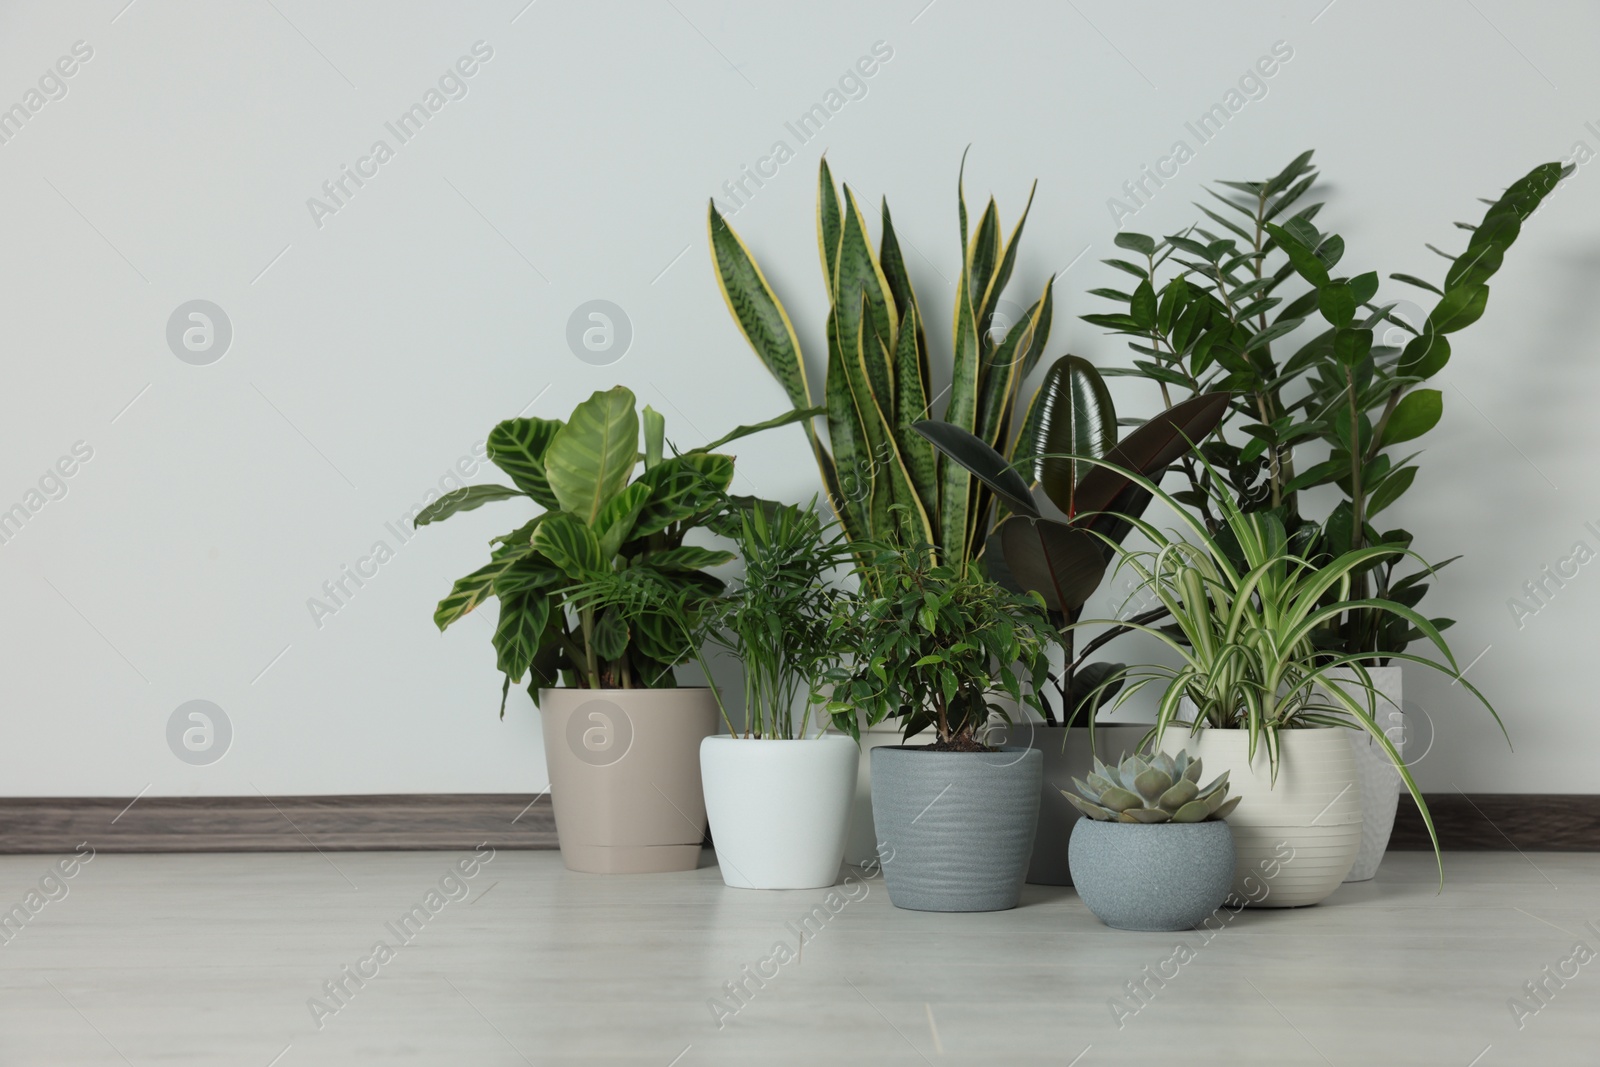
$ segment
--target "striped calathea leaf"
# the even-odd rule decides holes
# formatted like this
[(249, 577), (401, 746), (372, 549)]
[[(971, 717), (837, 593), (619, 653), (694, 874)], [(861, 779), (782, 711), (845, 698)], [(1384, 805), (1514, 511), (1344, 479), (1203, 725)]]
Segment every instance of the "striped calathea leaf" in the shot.
[[(960, 563), (980, 557), (1000, 510), (990, 489), (912, 430), (915, 424), (934, 416), (961, 428), (1009, 458), (1017, 444), (1021, 385), (1046, 349), (1053, 307), (1050, 284), (1014, 322), (1002, 298), (1011, 279), (1028, 208), (1006, 237), (992, 197), (969, 237), (964, 189), (958, 176), (958, 212), (963, 253), (951, 315), (953, 343), (935, 375), (925, 324), (928, 312), (918, 301), (886, 201), (881, 208), (880, 233), (876, 247), (854, 190), (836, 185), (826, 159), (819, 165), (817, 227), (823, 281), (830, 303), (821, 339), (826, 371), (820, 389), (811, 385), (795, 325), (745, 243), (712, 203), (707, 216), (713, 271), (733, 319), (748, 343), (797, 409), (817, 408), (825, 416), (826, 442), (812, 418), (803, 423), (830, 502), (851, 543), (898, 541), (930, 545), (938, 558)], [(941, 392), (934, 392), (934, 379), (951, 383)]]
[(499, 423), (488, 436), (487, 453), (512, 484), (471, 485), (430, 502), (413, 520), (418, 527), (501, 500), (520, 499), (545, 510), (491, 541), (490, 561), (457, 581), (435, 610), (434, 621), (441, 631), (494, 597), (500, 606), (492, 641), (503, 678), (501, 715), (510, 684), (527, 679), (536, 703), (539, 689), (561, 685), (589, 688), (672, 686), (672, 666), (690, 656), (695, 606), (720, 593), (723, 583), (708, 571), (732, 560), (731, 554), (683, 543), (692, 531), (718, 522), (729, 505), (734, 458), (713, 450), (760, 430), (813, 419), (822, 409), (798, 408), (765, 422), (741, 426), (705, 446), (668, 456), (662, 416), (648, 407), (639, 413), (634, 393), (621, 386), (592, 394), (565, 421), (516, 417)]

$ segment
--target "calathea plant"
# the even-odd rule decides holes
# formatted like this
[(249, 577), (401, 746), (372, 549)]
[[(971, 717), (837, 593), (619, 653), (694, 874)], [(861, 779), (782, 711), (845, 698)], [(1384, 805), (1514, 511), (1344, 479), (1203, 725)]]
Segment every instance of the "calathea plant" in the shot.
[[(1249, 511), (1272, 511), (1291, 535), (1315, 522), (1301, 513), (1301, 491), (1333, 484), (1343, 497), (1325, 518), (1323, 546), (1334, 554), (1378, 543), (1407, 549), (1412, 536), (1404, 530), (1379, 531), (1373, 520), (1412, 486), (1415, 456), (1390, 451), (1422, 436), (1440, 420), (1443, 392), (1425, 386), (1452, 355), (1449, 338), (1484, 314), (1491, 279), (1527, 218), (1567, 172), (1559, 163), (1544, 163), (1510, 185), (1476, 224), (1456, 223), (1471, 235), (1459, 256), (1436, 251), (1451, 263), (1441, 286), (1398, 272), (1390, 278), (1432, 292), (1438, 298), (1421, 322), (1408, 322), (1396, 313), (1397, 303), (1380, 298), (1378, 273), (1334, 274), (1344, 255), (1344, 241), (1316, 226), (1323, 203), (1299, 204), (1318, 178), (1308, 150), (1269, 180), (1221, 183), (1225, 192), (1207, 190), (1215, 205), (1198, 205), (1208, 221), (1162, 239), (1125, 231), (1115, 241), (1138, 258), (1104, 261), (1137, 280), (1130, 292), (1105, 287), (1090, 292), (1118, 304), (1117, 312), (1082, 317), (1130, 339), (1134, 367), (1104, 373), (1141, 376), (1156, 384), (1169, 407), (1193, 395), (1224, 389), (1234, 396), (1216, 438), (1201, 449)], [(1401, 616), (1360, 609), (1332, 621), (1315, 636), (1320, 646), (1381, 662), (1423, 634)], [(1427, 589), (1424, 580), (1441, 564), (1400, 576), (1405, 552), (1370, 560), (1352, 576), (1354, 595), (1415, 607)], [(1211, 512), (1207, 471), (1186, 461), (1190, 488), (1177, 497), (1200, 511), (1211, 530), (1221, 532), (1221, 519)], [(1411, 334), (1405, 345), (1377, 345), (1374, 331), (1387, 322), (1390, 334)], [(1297, 464), (1297, 450), (1310, 446), (1314, 462)], [(1292, 334), (1298, 338), (1288, 355), (1276, 354)]]
[[(799, 410), (758, 425), (740, 427), (714, 442), (679, 454), (666, 455), (664, 418), (647, 406), (640, 417), (633, 392), (618, 385), (579, 404), (566, 421), (521, 417), (498, 423), (487, 439), (488, 456), (514, 484), (470, 486), (448, 493), (415, 517), (419, 527), (500, 499), (527, 498), (544, 509), (516, 529), (491, 540), (490, 562), (457, 581), (433, 617), (441, 631), (492, 596), (500, 601), (500, 618), (492, 640), (504, 678), (501, 712), (510, 685), (531, 674), (530, 695), (546, 687), (602, 688), (673, 687), (672, 667), (692, 654), (682, 617), (725, 586), (706, 570), (733, 560), (733, 553), (685, 544), (686, 536), (724, 512), (735, 458), (715, 450), (749, 433), (798, 421), (815, 413)], [(613, 586), (607, 600), (594, 596), (595, 586), (610, 581), (627, 588), (625, 596)]]
[[(941, 398), (933, 392), (925, 312), (916, 298), (886, 202), (881, 209), (881, 240), (874, 251), (864, 214), (847, 184), (841, 199), (825, 159), (819, 170), (818, 225), (822, 272), (830, 303), (826, 326), (826, 377), (820, 391), (827, 418), (828, 444), (823, 443), (810, 419), (804, 424), (829, 498), (851, 543), (899, 541), (929, 545), (935, 558), (956, 565), (981, 555), (989, 535), (990, 491), (911, 430)], [(1043, 354), (1053, 313), (1050, 281), (1022, 317), (996, 338), (1000, 300), (1010, 281), (1027, 212), (1004, 241), (997, 207), (992, 197), (969, 235), (966, 203), (958, 179), (958, 209), (964, 262), (957, 274), (948, 393), (942, 417), (1005, 453), (1013, 446), (1013, 427), (1034, 416), (1019, 412), (1019, 388)], [(725, 300), (741, 332), (799, 410), (815, 403), (794, 325), (749, 250), (712, 204), (708, 220), (712, 259)]]

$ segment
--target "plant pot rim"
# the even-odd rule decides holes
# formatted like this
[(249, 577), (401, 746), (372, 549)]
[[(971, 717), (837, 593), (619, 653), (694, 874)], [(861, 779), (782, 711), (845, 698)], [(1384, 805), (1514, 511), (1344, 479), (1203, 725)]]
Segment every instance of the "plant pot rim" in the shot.
[(767, 744), (777, 743), (792, 744), (815, 744), (819, 742), (843, 742), (855, 745), (855, 740), (846, 734), (826, 734), (805, 738), (745, 737), (721, 733), (706, 736), (703, 741)]
[(1093, 819), (1086, 816), (1076, 822), (1088, 823), (1101, 826), (1123, 828), (1134, 830), (1184, 829), (1209, 826), (1215, 824), (1227, 825), (1227, 819), (1209, 819), (1198, 822), (1183, 823), (1171, 821), (1159, 823), (1131, 823), (1118, 820), (1109, 820)]
[(872, 752), (903, 752), (920, 756), (957, 757), (990, 756), (1005, 754), (1024, 754), (1041, 751), (1026, 745), (1006, 744), (987, 751), (941, 751), (926, 748), (922, 746), (894, 745), (876, 746)]
[(540, 688), (540, 692), (569, 692), (626, 693), (683, 692), (705, 692), (711, 690), (710, 686), (637, 687), (628, 688), (614, 687), (575, 687), (554, 686)]

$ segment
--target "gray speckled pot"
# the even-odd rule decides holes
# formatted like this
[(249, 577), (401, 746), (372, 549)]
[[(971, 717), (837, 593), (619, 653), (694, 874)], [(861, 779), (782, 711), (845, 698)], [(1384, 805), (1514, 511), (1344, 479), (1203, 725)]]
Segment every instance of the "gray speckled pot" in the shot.
[(873, 815), (884, 876), (891, 902), (899, 908), (924, 911), (997, 911), (1017, 906), (1035, 835), (1044, 757), (1038, 749), (1007, 747), (988, 753), (937, 752), (901, 746), (885, 746), (871, 749)]
[(1231, 888), (1235, 862), (1233, 836), (1226, 821), (1146, 825), (1083, 819), (1074, 826), (1069, 845), (1070, 871), (1081, 899), (1100, 921), (1113, 928), (1143, 931), (1172, 931), (1190, 929), (1221, 906)]

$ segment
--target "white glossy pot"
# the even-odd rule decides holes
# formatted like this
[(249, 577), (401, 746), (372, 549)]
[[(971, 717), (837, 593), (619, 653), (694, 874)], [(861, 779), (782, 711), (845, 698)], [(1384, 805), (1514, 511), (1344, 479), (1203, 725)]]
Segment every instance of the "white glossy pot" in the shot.
[(1202, 778), (1206, 783), (1228, 770), (1231, 795), (1243, 798), (1228, 820), (1235, 839), (1236, 863), (1232, 894), (1242, 902), (1262, 907), (1291, 907), (1317, 904), (1337, 889), (1351, 869), (1361, 844), (1363, 820), (1354, 753), (1346, 729), (1333, 727), (1280, 730), (1280, 761), (1276, 783), (1272, 781), (1265, 743), (1259, 744), (1254, 761), (1248, 760), (1248, 734), (1246, 730), (1204, 728), (1195, 737), (1180, 727), (1166, 730), (1159, 749), (1172, 754), (1184, 748), (1204, 761)]
[(700, 757), (706, 809), (723, 881), (731, 887), (759, 889), (810, 889), (834, 885), (840, 871), (856, 781), (859, 750), (851, 737), (830, 735), (806, 740), (755, 739), (712, 736), (701, 741)]
[[(1384, 857), (1392, 832), (1400, 793), (1404, 788), (1403, 780), (1385, 751), (1366, 731), (1347, 731), (1355, 758), (1363, 811), (1362, 842), (1355, 862), (1345, 881), (1364, 881), (1374, 877)], [(1402, 709), (1402, 670), (1400, 666), (1368, 667), (1368, 674), (1377, 693), (1375, 718), (1387, 737), (1403, 757), (1405, 725)], [(1359, 705), (1365, 706), (1368, 694), (1361, 686), (1350, 687), (1349, 694)], [(1329, 671), (1329, 680), (1337, 683), (1341, 677), (1354, 677), (1352, 670)]]

